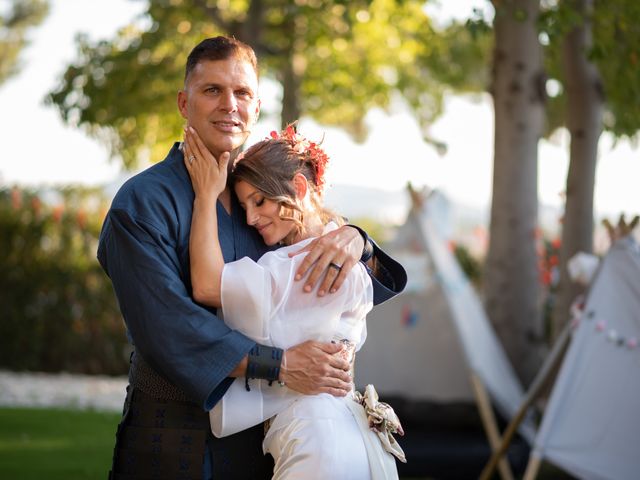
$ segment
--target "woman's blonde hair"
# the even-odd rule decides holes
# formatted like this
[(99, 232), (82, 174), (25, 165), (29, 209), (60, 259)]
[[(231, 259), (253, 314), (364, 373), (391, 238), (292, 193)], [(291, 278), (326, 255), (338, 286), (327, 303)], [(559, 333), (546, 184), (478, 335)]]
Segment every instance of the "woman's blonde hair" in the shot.
[(343, 219), (338, 215), (323, 207), (318, 185), (323, 183), (324, 178), (319, 178), (318, 170), (313, 158), (303, 152), (299, 153), (294, 149), (290, 142), (283, 138), (272, 138), (261, 141), (250, 147), (236, 164), (230, 178), (232, 185), (239, 181), (245, 181), (259, 190), (267, 199), (276, 202), (280, 205), (280, 219), (294, 221), (296, 227), (290, 236), (284, 239), (285, 243), (290, 243), (297, 233), (304, 234), (305, 228), (303, 207), (297, 197), (293, 180), (296, 174), (301, 173), (307, 180), (310, 200), (313, 208), (323, 224), (333, 221), (340, 225), (344, 223)]

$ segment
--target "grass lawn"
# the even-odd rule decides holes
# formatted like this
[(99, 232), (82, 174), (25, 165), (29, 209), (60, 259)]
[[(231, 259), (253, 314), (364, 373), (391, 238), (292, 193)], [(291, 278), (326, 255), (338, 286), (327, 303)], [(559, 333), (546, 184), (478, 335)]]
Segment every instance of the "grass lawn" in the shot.
[[(120, 418), (118, 413), (58, 409), (0, 408), (0, 480), (83, 480), (106, 480), (110, 466), (116, 428)], [(572, 479), (573, 477), (544, 462), (538, 480)], [(408, 480), (428, 480), (426, 479), (404, 479)]]
[(0, 478), (10, 480), (26, 480), (45, 479), (49, 480), (106, 479), (108, 474), (116, 430), (120, 415), (116, 413), (55, 409), (0, 408)]

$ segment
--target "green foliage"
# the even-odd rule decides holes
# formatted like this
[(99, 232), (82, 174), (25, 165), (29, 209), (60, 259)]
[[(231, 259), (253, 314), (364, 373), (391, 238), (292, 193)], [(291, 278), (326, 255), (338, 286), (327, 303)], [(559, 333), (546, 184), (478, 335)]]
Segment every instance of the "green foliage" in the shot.
[[(176, 109), (176, 92), (182, 85), (184, 63), (189, 52), (201, 39), (219, 34), (231, 34), (253, 46), (260, 58), (262, 74), (283, 84), (283, 110), (286, 115), (309, 115), (321, 123), (343, 127), (359, 140), (367, 134), (362, 120), (371, 107), (388, 108), (393, 91), (405, 93), (425, 123), (441, 112), (443, 88), (438, 84), (437, 77), (458, 78), (457, 67), (452, 63), (447, 48), (448, 40), (475, 47), (469, 35), (453, 31), (447, 41), (439, 41), (422, 9), (423, 1), (366, 0), (346, 1), (312, 0), (151, 0), (147, 11), (138, 22), (121, 30), (114, 39), (93, 44), (84, 37), (78, 37), (78, 60), (67, 68), (60, 84), (48, 97), (48, 101), (57, 107), (66, 123), (80, 126), (110, 147), (113, 156), (121, 155), (125, 166), (132, 167), (141, 159), (159, 160), (181, 132), (182, 121)], [(434, 76), (428, 70), (428, 59), (437, 63), (439, 74)], [(455, 57), (476, 58), (473, 49), (470, 54), (454, 53)]]
[(50, 409), (2, 408), (0, 412), (0, 478), (7, 479), (35, 480), (45, 478), (49, 480), (73, 480), (106, 478), (110, 467), (116, 428), (121, 415), (114, 413)]
[(28, 29), (36, 25), (40, 24), (48, 12), (48, 4), (46, 0), (13, 0), (10, 7), (7, 12), (0, 11), (0, 84), (12, 76), (18, 73), (19, 69), (19, 54), (27, 44), (26, 35)]
[(469, 252), (468, 248), (460, 244), (455, 244), (453, 252), (455, 256), (466, 276), (477, 288), (480, 288), (482, 277), (482, 263)]
[(356, 225), (363, 229), (379, 246), (384, 247), (384, 244), (391, 238), (394, 229), (387, 224), (381, 222), (377, 219), (369, 217), (357, 217), (355, 218), (349, 218), (348, 222), (354, 225)]
[[(464, 93), (477, 93), (487, 90), (489, 82), (489, 64), (492, 36), (490, 31), (473, 22), (465, 24), (453, 23), (441, 31), (434, 30), (426, 21), (417, 30), (414, 25), (415, 21), (406, 17), (406, 36), (411, 36), (413, 40), (409, 46), (404, 42), (401, 49), (414, 49), (406, 68), (399, 70), (398, 89), (409, 104), (422, 129), (425, 140), (431, 141), (428, 131), (431, 124), (443, 112), (443, 97), (446, 90)], [(436, 147), (445, 147), (436, 143)]]
[[(591, 18), (593, 34), (593, 46), (587, 54), (598, 68), (604, 87), (605, 106), (607, 110), (604, 120), (604, 127), (617, 137), (635, 138), (640, 127), (640, 24), (629, 19), (640, 18), (640, 3), (634, 0), (595, 1)], [(545, 66), (549, 77), (564, 82), (562, 67), (562, 42), (567, 33), (583, 20), (571, 2), (559, 2), (545, 9), (540, 18), (539, 25), (541, 32), (549, 39), (545, 48)], [(558, 96), (549, 100), (547, 111), (548, 133), (565, 124), (564, 94)]]
[(640, 3), (634, 0), (609, 0), (607, 1), (596, 1), (596, 11), (593, 18), (594, 35), (596, 42), (590, 54), (592, 59), (598, 66), (604, 84), (606, 101), (609, 114), (605, 116), (605, 127), (615, 135), (637, 138), (637, 132), (640, 127), (640, 26), (637, 20), (640, 16)]
[(123, 374), (127, 368), (125, 349), (127, 344), (122, 320), (108, 279), (98, 264), (95, 255), (102, 216), (96, 207), (92, 210), (82, 205), (92, 198), (96, 199), (95, 192), (69, 189), (62, 193), (63, 202), (53, 207), (44, 204), (35, 192), (23, 192), (15, 188), (0, 190), (0, 250), (4, 253), (0, 258), (0, 301), (3, 311), (0, 327), (0, 367), (14, 370), (59, 371), (90, 373)]

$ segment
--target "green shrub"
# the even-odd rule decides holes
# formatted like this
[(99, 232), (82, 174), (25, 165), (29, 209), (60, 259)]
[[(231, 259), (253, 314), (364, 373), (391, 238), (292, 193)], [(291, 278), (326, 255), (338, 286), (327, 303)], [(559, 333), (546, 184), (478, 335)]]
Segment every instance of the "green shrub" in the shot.
[(105, 210), (104, 202), (95, 190), (69, 189), (56, 193), (60, 202), (52, 205), (43, 202), (37, 193), (14, 188), (0, 190), (0, 303), (0, 368), (50, 372), (63, 371), (98, 374), (121, 374), (127, 372), (126, 343), (124, 327), (109, 280), (100, 268), (95, 256), (98, 237)]

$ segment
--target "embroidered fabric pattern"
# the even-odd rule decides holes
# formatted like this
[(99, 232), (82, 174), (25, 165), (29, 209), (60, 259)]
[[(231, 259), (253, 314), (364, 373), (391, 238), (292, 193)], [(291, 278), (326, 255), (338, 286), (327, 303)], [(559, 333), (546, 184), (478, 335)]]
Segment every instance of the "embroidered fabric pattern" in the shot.
[(392, 435), (394, 434), (405, 435), (399, 420), (392, 407), (386, 403), (378, 401), (378, 395), (373, 385), (367, 385), (365, 389), (364, 395), (359, 392), (355, 392), (355, 401), (363, 406), (369, 422), (369, 426), (372, 431), (376, 433), (386, 451), (397, 457), (401, 462), (406, 463), (406, 457), (401, 447)]

